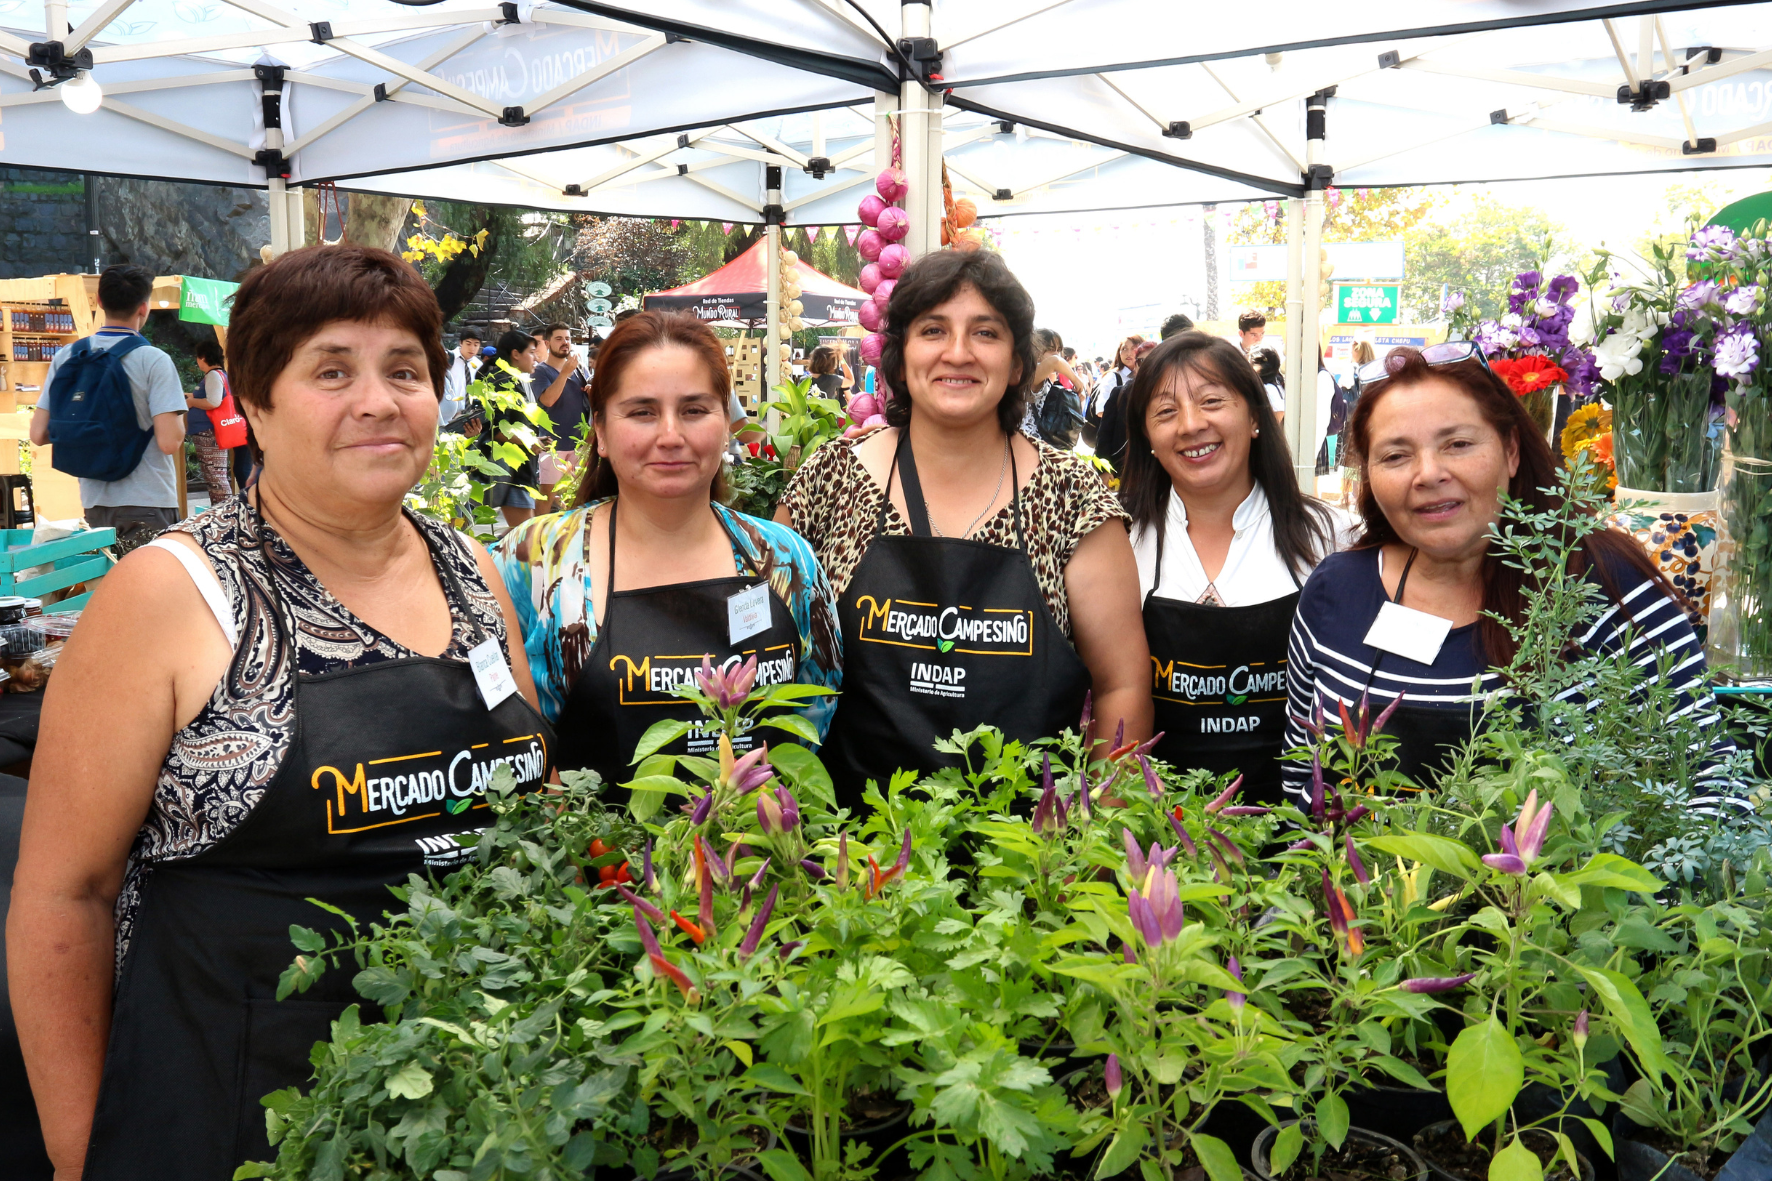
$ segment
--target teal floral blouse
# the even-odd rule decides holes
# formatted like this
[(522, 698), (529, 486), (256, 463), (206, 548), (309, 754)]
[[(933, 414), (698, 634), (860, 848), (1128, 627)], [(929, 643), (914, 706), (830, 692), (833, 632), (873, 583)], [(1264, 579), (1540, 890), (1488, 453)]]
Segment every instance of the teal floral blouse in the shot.
[[(535, 517), (511, 530), (492, 553), (512, 600), (543, 713), (551, 721), (557, 720), (565, 700), (596, 643), (598, 626), (587, 606), (593, 602), (585, 533), (591, 515), (603, 500), (570, 511)], [(808, 543), (789, 527), (733, 511), (716, 503), (714, 508), (745, 552), (734, 551), (735, 574), (751, 563), (790, 609), (800, 638), (798, 682), (841, 688), (841, 642), (834, 593)], [(821, 697), (799, 709), (824, 737), (837, 698)]]

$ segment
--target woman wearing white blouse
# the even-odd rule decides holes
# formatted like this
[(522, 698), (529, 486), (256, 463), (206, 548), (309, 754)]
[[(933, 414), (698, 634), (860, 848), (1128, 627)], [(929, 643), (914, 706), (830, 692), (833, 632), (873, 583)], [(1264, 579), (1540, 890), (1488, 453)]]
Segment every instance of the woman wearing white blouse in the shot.
[(1299, 492), (1273, 410), (1254, 371), (1233, 344), (1190, 331), (1161, 344), (1141, 364), (1126, 407), (1127, 443), (1121, 501), (1134, 520), (1133, 539), (1153, 668), (1154, 729), (1166, 734), (1154, 753), (1179, 768), (1243, 773), (1248, 799), (1276, 803), (1281, 797), (1279, 763), (1285, 723), (1287, 643), (1301, 585), (1319, 560), (1351, 540), (1352, 522), (1329, 506)]

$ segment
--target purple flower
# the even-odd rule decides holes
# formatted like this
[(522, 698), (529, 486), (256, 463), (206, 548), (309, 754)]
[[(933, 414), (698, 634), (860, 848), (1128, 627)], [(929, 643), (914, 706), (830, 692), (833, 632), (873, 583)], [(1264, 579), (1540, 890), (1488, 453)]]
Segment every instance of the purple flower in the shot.
[(1414, 978), (1402, 981), (1399, 987), (1404, 991), (1417, 994), (1432, 994), (1448, 991), (1466, 983), (1474, 977), (1476, 973), (1468, 972), (1457, 976), (1445, 977)]
[(1573, 1023), (1572, 1038), (1579, 1052), (1584, 1049), (1588, 1039), (1590, 1026), (1588, 1010), (1584, 1008), (1577, 1015)]
[(771, 916), (777, 900), (779, 884), (772, 887), (757, 915), (754, 919), (738, 949), (738, 954), (741, 959), (748, 959), (754, 952)]
[(1759, 286), (1750, 284), (1735, 288), (1723, 301), (1724, 311), (1736, 316), (1749, 316), (1758, 311), (1763, 298), (1763, 290)]
[(1443, 315), (1448, 315), (1461, 309), (1466, 301), (1462, 291), (1449, 291), (1442, 300), (1441, 311)]
[(1715, 350), (1714, 366), (1717, 374), (1740, 379), (1749, 376), (1759, 365), (1757, 340), (1750, 325), (1741, 324), (1718, 339)]
[(1717, 303), (1718, 284), (1714, 281), (1706, 279), (1691, 284), (1677, 294), (1675, 302), (1676, 308), (1695, 310)]
[(1579, 287), (1578, 279), (1569, 275), (1561, 275), (1552, 279), (1545, 290), (1546, 297), (1559, 303), (1567, 303), (1577, 294)]
[(1111, 1099), (1116, 1098), (1123, 1088), (1123, 1079), (1121, 1066), (1117, 1054), (1110, 1054), (1107, 1058), (1104, 1071), (1105, 1083)]
[[(1240, 1015), (1243, 1010), (1246, 1000), (1246, 994), (1242, 992), (1226, 992), (1226, 999), (1234, 1013)], [(1239, 962), (1235, 956), (1230, 956), (1227, 962), (1227, 972), (1241, 983), (1242, 979)]]
[(1689, 260), (1719, 260), (1728, 256), (1733, 252), (1735, 241), (1733, 231), (1727, 226), (1718, 224), (1703, 226), (1693, 234), (1686, 256)]

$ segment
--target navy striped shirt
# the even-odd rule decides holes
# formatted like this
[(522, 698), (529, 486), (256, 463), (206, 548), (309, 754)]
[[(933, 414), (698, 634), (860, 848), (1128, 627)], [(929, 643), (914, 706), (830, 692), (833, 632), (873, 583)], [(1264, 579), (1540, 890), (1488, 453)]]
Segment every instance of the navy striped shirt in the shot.
[[(1327, 718), (1336, 719), (1340, 702), (1354, 709), (1369, 684), (1374, 716), (1402, 692), (1408, 705), (1480, 714), (1485, 697), (1505, 684), (1482, 655), (1478, 623), (1452, 629), (1431, 666), (1369, 648), (1363, 641), (1387, 596), (1380, 577), (1379, 547), (1330, 554), (1305, 583), (1289, 643), (1287, 750), (1308, 741), (1303, 723), (1319, 705)], [(1700, 725), (1720, 724), (1715, 698), (1710, 692), (1703, 649), (1683, 609), (1654, 583), (1627, 569), (1616, 572), (1622, 603), (1611, 603), (1577, 640), (1589, 652), (1613, 656), (1628, 646), (1633, 665), (1654, 677), (1663, 652), (1673, 656), (1664, 678), (1677, 695), (1676, 717), (1697, 714)], [(1309, 799), (1309, 765), (1286, 763), (1283, 774), (1288, 791)], [(1691, 799), (1693, 807), (1712, 808), (1720, 799), (1708, 794)], [(1714, 757), (1725, 757), (1734, 747), (1725, 741), (1711, 748)], [(1570, 688), (1559, 699), (1576, 699), (1580, 688)]]

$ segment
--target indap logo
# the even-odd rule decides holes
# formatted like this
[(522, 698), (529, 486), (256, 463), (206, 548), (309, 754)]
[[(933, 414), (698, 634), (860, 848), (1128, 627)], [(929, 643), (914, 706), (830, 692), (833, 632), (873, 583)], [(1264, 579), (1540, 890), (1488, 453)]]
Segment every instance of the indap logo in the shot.
[(1192, 705), (1243, 705), (1252, 700), (1283, 698), (1287, 692), (1287, 675), (1284, 660), (1271, 670), (1264, 665), (1216, 666), (1189, 665), (1174, 659), (1165, 662), (1153, 654), (1153, 692), (1165, 699)]
[(540, 786), (548, 770), (545, 744), (538, 733), (493, 742), (481, 743), (453, 752), (438, 751), (357, 762), (352, 775), (332, 765), (317, 767), (310, 780), (313, 790), (332, 792), (326, 799), (328, 833), (349, 833), (447, 815), (459, 815), (479, 805), (497, 767), (509, 766), (521, 791)]
[[(641, 706), (683, 703), (675, 690), (694, 684), (695, 673), (700, 669), (704, 654), (682, 655), (647, 655), (638, 659), (619, 653), (610, 659), (609, 669), (618, 675), (620, 705)], [(752, 649), (728, 656), (720, 666), (722, 671), (729, 671), (754, 654), (759, 659), (756, 685), (760, 687), (792, 682), (796, 675), (796, 662), (792, 644), (783, 644), (760, 650)]]
[(863, 612), (859, 637), (861, 641), (896, 645), (945, 653), (1032, 656), (1032, 611), (1016, 608), (977, 608), (887, 599), (883, 603), (864, 593), (855, 600), (855, 608)]

